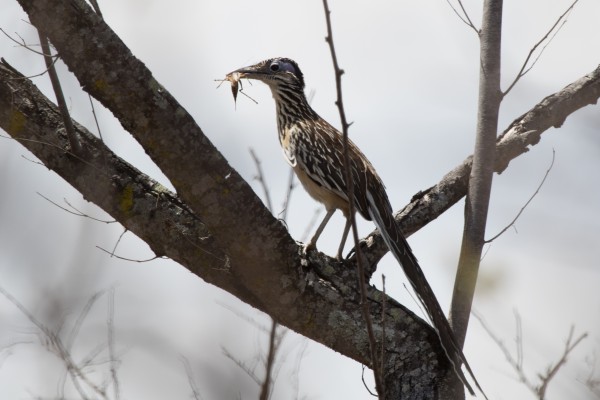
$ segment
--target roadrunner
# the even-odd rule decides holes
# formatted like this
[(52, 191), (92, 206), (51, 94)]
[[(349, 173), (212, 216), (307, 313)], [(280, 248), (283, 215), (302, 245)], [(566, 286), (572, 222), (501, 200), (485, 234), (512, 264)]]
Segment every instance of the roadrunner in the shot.
[[(314, 248), (319, 237), (334, 212), (339, 209), (344, 213), (347, 221), (336, 257), (341, 257), (350, 226), (348, 186), (344, 166), (343, 135), (314, 111), (310, 106), (304, 94), (305, 85), (303, 75), (295, 61), (285, 58), (272, 58), (227, 74), (236, 82), (242, 78), (258, 80), (269, 86), (276, 103), (278, 134), (285, 158), (294, 170), (303, 186), (313, 198), (324, 204), (327, 214), (304, 249)], [(411, 249), (393, 216), (393, 211), (382, 181), (369, 161), (354, 143), (348, 140), (349, 165), (353, 184), (353, 196), (355, 208), (365, 219), (373, 221), (380, 231), (385, 242), (401, 266), (429, 316), (438, 335), (442, 346), (456, 373), (470, 393), (474, 394), (460, 367), (463, 363), (479, 389), (481, 390), (444, 314)]]

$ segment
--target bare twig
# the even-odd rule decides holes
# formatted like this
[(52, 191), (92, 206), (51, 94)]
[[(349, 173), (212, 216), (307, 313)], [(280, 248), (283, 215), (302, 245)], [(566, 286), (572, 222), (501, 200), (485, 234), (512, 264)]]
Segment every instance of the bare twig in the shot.
[(514, 225), (523, 212), (533, 199), (539, 192), (541, 188), (544, 184), (550, 172), (553, 167), (555, 159), (555, 151), (553, 148), (552, 155), (552, 159), (550, 165), (547, 170), (543, 178), (535, 191), (532, 195), (523, 206), (511, 222), (505, 227), (497, 234), (490, 239), (484, 241), (484, 243), (490, 243), (497, 239), (500, 236), (506, 232), (510, 227)]
[(83, 308), (80, 312), (65, 342), (65, 346), (67, 350), (71, 350), (73, 345), (74, 341), (78, 335), (81, 327), (90, 310), (95, 303), (99, 297), (103, 295), (103, 290), (92, 295), (88, 300)]
[(34, 164), (35, 164), (46, 167), (45, 166), (42, 162), (41, 162), (28, 157), (24, 155), (21, 155), (21, 157), (25, 160)]
[(379, 397), (376, 391), (375, 394), (369, 387), (365, 379), (365, 371), (366, 367), (363, 363), (362, 367), (361, 376), (361, 380), (363, 384), (363, 386), (371, 396), (375, 397)]
[(99, 246), (95, 247), (108, 254), (112, 257), (114, 257), (121, 260), (139, 263), (143, 263), (152, 261), (156, 259), (165, 259), (166, 257), (159, 256), (155, 256), (147, 259), (140, 260), (136, 259), (132, 259), (116, 255), (114, 252), (109, 251)]
[(183, 365), (186, 373), (187, 378), (195, 400), (200, 400), (203, 398), (200, 393), (200, 391), (197, 385), (189, 360), (184, 356), (180, 354), (179, 358)]
[(294, 183), (295, 178), (295, 174), (292, 168), (290, 167), (289, 171), (289, 175), (287, 189), (286, 193), (282, 207), (281, 219), (284, 221), (287, 221), (287, 215), (292, 192), (296, 186)]
[(255, 373), (255, 368), (251, 367), (247, 365), (242, 361), (233, 356), (226, 348), (222, 346), (221, 348), (224, 356), (228, 358), (250, 377), (257, 385), (261, 386), (263, 382)]
[(295, 394), (294, 398), (297, 400), (299, 399), (299, 388), (300, 384), (299, 379), (301, 364), (305, 354), (308, 345), (308, 341), (306, 339), (302, 339), (301, 343), (300, 348), (297, 353), (294, 361), (294, 365), (292, 369), (291, 375), (293, 379), (292, 384), (293, 391)]
[(475, 26), (470, 18), (463, 5), (461, 0), (458, 0), (459, 5), (462, 11), (462, 14), (457, 10), (451, 2), (450, 0), (446, 0), (448, 4), (460, 20), (464, 23), (469, 27), (475, 31), (475, 33), (479, 36), (480, 32)]
[(92, 100), (92, 96), (88, 94), (88, 96), (92, 112), (93, 117), (97, 128), (100, 140), (103, 141), (103, 138), (101, 130), (97, 116), (95, 111), (95, 107)]
[(259, 400), (269, 400), (272, 386), (272, 373), (274, 365), (275, 357), (277, 350), (276, 336), (278, 324), (273, 318), (269, 338), (269, 348), (268, 350), (265, 368), (265, 377), (262, 383), (261, 387), (261, 391), (259, 396)]
[(586, 364), (588, 364), (590, 368), (590, 372), (585, 379), (585, 385), (590, 391), (593, 394), (598, 398), (600, 398), (600, 377), (596, 376), (597, 353), (595, 351), (590, 355), (585, 358)]
[(58, 55), (52, 55), (49, 53), (44, 53), (33, 49), (31, 45), (27, 44), (21, 36), (17, 34), (21, 40), (21, 42), (15, 39), (1, 28), (0, 27), (0, 32), (2, 32), (5, 36), (18, 45), (34, 53), (39, 55), (52, 57), (54, 60), (54, 62), (59, 58)]
[(114, 220), (104, 220), (96, 218), (82, 212), (72, 205), (67, 199), (63, 199), (64, 202), (75, 211), (72, 211), (60, 205), (38, 192), (35, 193), (38, 195), (59, 208), (71, 214), (91, 219), (92, 220), (108, 224), (115, 223), (118, 221)]
[(588, 336), (587, 332), (582, 334), (577, 338), (573, 340), (574, 330), (574, 326), (571, 326), (561, 358), (553, 365), (549, 366), (544, 374), (539, 374), (538, 376), (541, 380), (540, 384), (537, 388), (537, 393), (540, 399), (541, 400), (545, 399), (545, 396), (548, 385), (562, 366), (566, 364), (568, 356), (580, 342)]
[(124, 228), (122, 233), (119, 236), (113, 248), (111, 253), (111, 257), (114, 256), (115, 253), (117, 248), (125, 234), (129, 231), (128, 230), (127, 228)]
[(106, 172), (83, 157), (56, 144), (47, 141), (32, 139), (21, 137), (5, 136), (0, 133), (0, 139), (13, 140), (22, 144), (27, 147), (25, 144), (33, 143), (42, 145), (46, 146), (60, 150), (63, 154), (67, 154), (83, 164), (97, 172), (98, 172), (99, 176), (106, 176)]
[[(473, 312), (474, 317), (478, 320), (487, 333), (497, 345), (503, 353), (506, 359), (516, 372), (520, 382), (524, 383), (527, 387), (531, 388), (529, 381), (523, 370), (522, 359), (522, 353), (520, 349), (522, 349), (522, 333), (520, 330), (520, 323), (517, 323), (517, 330), (515, 338), (515, 342), (517, 343), (517, 355), (515, 359), (511, 353), (507, 346), (504, 343), (492, 330), (482, 316), (475, 312)], [(516, 312), (515, 315), (519, 315)]]
[(247, 365), (231, 355), (225, 347), (222, 347), (223, 353), (234, 362), (243, 370), (260, 386), (261, 390), (259, 400), (265, 400), (269, 399), (273, 386), (275, 361), (281, 340), (281, 334), (277, 335), (277, 331), (280, 326), (273, 318), (270, 329), (262, 325), (255, 320), (225, 304), (219, 304), (233, 313), (240, 318), (254, 326), (261, 331), (269, 334), (269, 345), (265, 362), (265, 376), (263, 380), (259, 379), (255, 372), (255, 368)]
[(518, 366), (522, 369), (524, 360), (523, 346), (523, 342), (522, 337), (523, 337), (522, 324), (522, 320), (516, 308), (513, 312), (515, 318), (516, 330), (516, 334), (515, 341), (517, 357), (516, 361)]
[(97, 357), (103, 352), (104, 352), (107, 347), (106, 343), (102, 342), (93, 347), (87, 354), (86, 356), (81, 359), (79, 365), (82, 370), (85, 368), (90, 367), (97, 365), (104, 364), (105, 362), (104, 360), (100, 361), (96, 361)]
[(252, 148), (250, 148), (249, 151), (255, 164), (257, 170), (257, 174), (254, 178), (259, 181), (263, 189), (266, 203), (268, 209), (273, 213), (273, 208), (269, 190), (267, 186), (261, 166), (261, 163), (259, 159)]
[[(20, 77), (12, 78), (15, 79), (23, 79), (21, 80), (36, 78), (48, 73), (49, 69), (50, 68), (46, 68), (46, 69), (39, 73), (32, 75)], [(53, 57), (52, 66), (57, 62), (59, 58), (57, 57)]]
[(4, 363), (13, 353), (13, 348), (18, 346), (23, 345), (33, 344), (35, 342), (32, 340), (18, 339), (20, 340), (11, 339), (10, 343), (2, 344), (0, 347), (0, 371), (2, 368)]
[(38, 31), (39, 37), (44, 59), (56, 98), (57, 102), (63, 121), (71, 149), (71, 151), (77, 154), (81, 154), (81, 147), (75, 131), (62, 90), (58, 76), (51, 55), (50, 57), (51, 52), (47, 37), (39, 30)]
[(120, 396), (120, 387), (117, 372), (118, 361), (115, 355), (114, 322), (114, 303), (115, 291), (114, 287), (109, 290), (108, 297), (107, 327), (107, 337), (109, 361), (109, 366), (113, 389), (114, 400), (119, 400)]
[[(224, 303), (218, 303), (223, 307), (230, 311), (243, 320), (249, 323), (264, 333), (268, 334), (269, 338), (268, 350), (266, 356), (259, 354), (255, 359), (254, 363), (248, 364), (243, 361), (236, 358), (224, 347), (222, 347), (223, 354), (230, 359), (250, 377), (261, 389), (259, 399), (266, 400), (271, 398), (273, 387), (282, 366), (282, 363), (276, 363), (276, 358), (280, 350), (282, 341), (288, 331), (276, 322), (276, 320), (272, 319), (270, 328), (268, 328), (257, 321)], [(304, 344), (298, 355), (294, 364), (294, 373), (297, 377), (301, 361), (306, 348), (306, 344)], [(263, 363), (265, 370), (265, 376), (261, 380), (256, 372), (257, 366), (259, 361)], [(296, 378), (294, 387), (297, 393), (298, 384)], [(286, 359), (285, 354), (282, 358)]]
[(350, 219), (355, 246), (357, 266), (361, 299), (361, 310), (366, 323), (372, 367), (376, 384), (376, 389), (380, 398), (385, 400), (385, 392), (384, 381), (377, 354), (377, 346), (367, 295), (367, 291), (365, 277), (365, 268), (363, 264), (364, 260), (361, 249), (359, 245), (359, 238), (355, 216), (354, 191), (352, 175), (350, 169), (350, 163), (348, 149), (348, 129), (350, 125), (347, 121), (343, 104), (341, 77), (344, 72), (339, 66), (334, 44), (330, 14), (331, 14), (327, 0), (323, 0), (327, 31), (326, 41), (329, 46), (334, 68), (335, 76), (337, 97), (336, 104), (339, 111), (342, 129), (344, 148), (344, 170), (348, 193), (348, 208), (349, 213), (348, 218)]
[(551, 364), (544, 373), (535, 374), (540, 382), (533, 382), (526, 374), (524, 370), (523, 350), (522, 346), (523, 338), (520, 315), (515, 310), (516, 330), (516, 335), (515, 339), (516, 345), (516, 356), (513, 356), (510, 351), (504, 343), (492, 330), (480, 315), (474, 312), (473, 314), (480, 323), (486, 332), (493, 340), (503, 353), (507, 361), (516, 372), (519, 380), (522, 383), (535, 394), (539, 400), (544, 400), (546, 395), (547, 387), (558, 372), (566, 363), (569, 355), (588, 335), (586, 332), (574, 339), (574, 326), (571, 327), (565, 345), (563, 352), (559, 360), (555, 364)]
[(410, 298), (412, 301), (414, 306), (419, 310), (422, 319), (427, 319), (429, 318), (427, 312), (424, 308), (422, 302), (417, 299), (413, 290), (410, 290), (406, 284), (407, 283), (402, 283), (402, 285), (406, 293)]
[(41, 322), (24, 306), (13, 296), (1, 286), (0, 293), (3, 295), (21, 311), (40, 331), (48, 341), (52, 348), (57, 354), (59, 358), (63, 360), (72, 382), (75, 389), (84, 400), (90, 399), (81, 385), (82, 382), (103, 398), (107, 399), (106, 392), (99, 386), (90, 380), (83, 372), (79, 366), (74, 362), (70, 353), (59, 336)]
[[(515, 78), (508, 88), (503, 92), (503, 96), (506, 96), (523, 76), (527, 74), (535, 65), (548, 45), (550, 44), (558, 32), (559, 32), (566, 22), (566, 17), (572, 10), (579, 0), (575, 0), (567, 9), (556, 21), (553, 25), (539, 41), (532, 47)], [(547, 43), (542, 48), (532, 63), (528, 66), (529, 62), (537, 48), (547, 40)], [(551, 33), (552, 35), (548, 40)]]

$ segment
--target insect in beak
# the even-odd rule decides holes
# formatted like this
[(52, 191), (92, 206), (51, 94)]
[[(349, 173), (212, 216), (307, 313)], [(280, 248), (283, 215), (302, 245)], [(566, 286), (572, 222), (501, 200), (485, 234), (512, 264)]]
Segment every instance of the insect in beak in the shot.
[(243, 72), (234, 71), (226, 75), (225, 79), (218, 80), (220, 79), (214, 80), (220, 82), (217, 88), (219, 88), (223, 82), (228, 81), (231, 85), (231, 89), (235, 105), (237, 100), (238, 91), (240, 92), (250, 99), (255, 103), (258, 104), (258, 102), (252, 98), (243, 91), (243, 86), (241, 80), (245, 75)]

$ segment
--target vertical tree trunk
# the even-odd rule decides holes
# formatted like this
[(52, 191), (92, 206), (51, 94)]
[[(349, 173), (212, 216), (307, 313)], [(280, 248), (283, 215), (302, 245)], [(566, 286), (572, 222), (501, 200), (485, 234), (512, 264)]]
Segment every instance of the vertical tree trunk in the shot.
[(464, 344), (484, 241), (485, 230), (495, 161), (495, 146), (499, 109), (502, 98), (500, 87), (502, 5), (502, 0), (485, 0), (480, 37), (480, 76), (476, 138), (473, 163), (465, 207), (465, 221), (462, 244), (451, 308), (450, 321), (460, 345)]

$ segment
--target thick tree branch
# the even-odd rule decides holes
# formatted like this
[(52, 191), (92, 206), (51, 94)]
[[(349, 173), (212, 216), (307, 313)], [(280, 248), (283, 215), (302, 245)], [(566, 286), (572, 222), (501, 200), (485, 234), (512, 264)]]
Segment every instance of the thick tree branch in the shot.
[[(76, 156), (68, 152), (68, 140), (59, 110), (27, 79), (3, 62), (0, 66), (0, 127), (40, 159), (44, 165), (58, 174), (83, 194), (86, 199), (100, 206), (128, 229), (147, 243), (156, 254), (170, 257), (206, 281), (223, 289), (269, 314), (280, 323), (361, 363), (368, 364), (370, 359), (367, 335), (360, 309), (356, 275), (351, 265), (341, 265), (334, 260), (319, 253), (309, 253), (309, 259), (301, 260), (294, 245), (287, 253), (285, 262), (272, 261), (262, 267), (270, 273), (250, 280), (242, 279), (239, 271), (255, 261), (255, 254), (262, 250), (249, 251), (245, 259), (233, 258), (220, 249), (214, 236), (180, 198), (117, 156), (81, 125), (73, 121), (82, 149), (81, 154)], [(386, 302), (386, 349), (389, 353), (385, 368), (397, 376), (395, 391), (399, 394), (404, 386), (416, 387), (410, 398), (432, 398), (436, 382), (449, 373), (433, 330), (423, 321), (389, 298)], [(370, 287), (368, 293), (374, 318), (382, 314), (381, 298), (384, 294)], [(292, 240), (285, 230), (273, 234), (263, 246), (267, 249)], [(252, 231), (241, 227), (236, 239), (243, 242)], [(382, 328), (376, 324), (378, 335), (382, 335)], [(273, 226), (279, 223), (273, 217)]]
[[(67, 152), (67, 141), (59, 112), (30, 82), (6, 66), (0, 66), (0, 126), (83, 194), (85, 198), (99, 205), (127, 228), (147, 242), (156, 254), (168, 256), (208, 282), (216, 285), (269, 314), (279, 322), (359, 362), (369, 363), (368, 346), (353, 269), (319, 253), (310, 253), (307, 260), (301, 258), (297, 246), (281, 224), (269, 213), (249, 187), (218, 152), (188, 114), (93, 11), (82, 0), (19, 0), (33, 23), (41, 27), (85, 89), (105, 105), (137, 139), (178, 190), (178, 197), (116, 156), (97, 139), (78, 124), (74, 124), (81, 140), (82, 154), (75, 156)], [(388, 393), (401, 393), (404, 384), (415, 389), (408, 398), (433, 398), (436, 385), (443, 375), (450, 373), (435, 334), (429, 326), (389, 298), (386, 302), (386, 374), (393, 370), (397, 377)], [(508, 144), (504, 149), (501, 139), (497, 146), (510, 155), (496, 169), (504, 169), (510, 160), (525, 151), (528, 144), (536, 144), (543, 129), (534, 128), (534, 135), (527, 131), (558, 116), (557, 127), (573, 111), (597, 100), (600, 94), (599, 69), (573, 88), (570, 97), (552, 99), (539, 107), (529, 121), (527, 113), (505, 134)], [(403, 231), (412, 233), (439, 215), (462, 197), (466, 191), (461, 189), (461, 176), (468, 177), (468, 170), (461, 166), (451, 173), (442, 183), (418, 197), (405, 209), (410, 217), (402, 220)], [(382, 293), (369, 287), (372, 315), (379, 321)], [(381, 255), (376, 251), (371, 254), (373, 261)], [(381, 337), (381, 326), (375, 326), (377, 335)], [(554, 105), (562, 102), (561, 109), (553, 110)]]
[[(542, 134), (553, 128), (559, 128), (571, 114), (584, 107), (596, 103), (600, 97), (600, 66), (594, 70), (555, 93), (548, 96), (522, 115), (515, 119), (503, 132), (496, 141), (496, 151), (494, 171), (499, 174), (505, 170), (513, 159), (529, 151), (530, 146), (534, 146), (540, 141)], [(459, 165), (449, 172), (435, 185), (414, 195), (409, 204), (396, 214), (396, 218), (406, 236), (412, 234), (442, 214), (466, 195), (472, 164), (472, 156), (469, 156)], [(371, 265), (376, 264), (388, 250), (378, 231), (374, 231), (365, 238), (362, 243)]]

